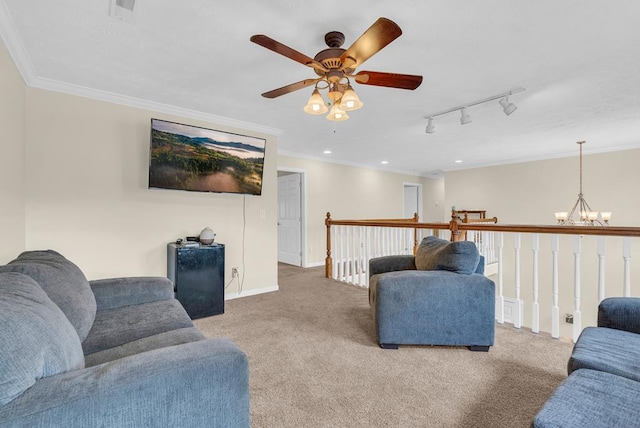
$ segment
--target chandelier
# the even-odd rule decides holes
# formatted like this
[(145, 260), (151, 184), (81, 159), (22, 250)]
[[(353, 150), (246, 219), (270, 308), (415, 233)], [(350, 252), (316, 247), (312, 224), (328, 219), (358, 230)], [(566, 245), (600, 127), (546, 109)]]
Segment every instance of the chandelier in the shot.
[[(311, 96), (303, 109), (306, 113), (316, 115), (323, 114), (329, 112), (326, 118), (332, 121), (343, 121), (349, 118), (347, 112), (356, 110), (362, 107), (364, 104), (359, 98), (351, 86), (348, 78), (343, 76), (342, 79), (330, 76), (317, 82)], [(327, 96), (330, 101), (326, 103), (320, 93), (320, 90), (328, 89)], [(332, 106), (329, 111), (328, 105)]]
[[(598, 212), (591, 209), (583, 195), (582, 186), (582, 174), (583, 170), (582, 155), (582, 146), (586, 141), (578, 141), (577, 143), (580, 148), (580, 185), (578, 198), (570, 212), (555, 212), (555, 216), (558, 225), (594, 226), (608, 226), (612, 212)], [(574, 216), (577, 212), (578, 216), (578, 220), (574, 220)]]

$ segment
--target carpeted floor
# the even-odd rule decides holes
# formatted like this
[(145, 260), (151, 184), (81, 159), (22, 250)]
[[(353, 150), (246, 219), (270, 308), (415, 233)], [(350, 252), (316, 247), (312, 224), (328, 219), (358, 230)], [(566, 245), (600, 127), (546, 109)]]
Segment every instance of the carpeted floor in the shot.
[(497, 326), (495, 344), (488, 353), (472, 352), (465, 348), (420, 346), (402, 347), (398, 350), (383, 350), (376, 344), (369, 310), (367, 290), (325, 279), (323, 268), (305, 269), (279, 264), (279, 292), (226, 301), (225, 314), (197, 320), (196, 325), (209, 337), (229, 337), (249, 356), (252, 428), (292, 427), (527, 427), (538, 410), (566, 375), (566, 366), (572, 347), (571, 343), (507, 326)]

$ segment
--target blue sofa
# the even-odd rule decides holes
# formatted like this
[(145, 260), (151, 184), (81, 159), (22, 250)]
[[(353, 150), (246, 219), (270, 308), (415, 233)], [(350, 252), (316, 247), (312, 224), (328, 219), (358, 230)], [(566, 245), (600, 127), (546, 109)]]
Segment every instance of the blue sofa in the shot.
[(598, 327), (585, 327), (576, 342), (568, 364), (568, 377), (561, 384), (535, 417), (532, 425), (539, 428), (562, 427), (590, 427), (597, 428), (626, 427), (640, 427), (640, 406), (638, 406), (640, 394), (640, 298), (606, 298), (600, 304), (598, 310)]
[(249, 373), (246, 355), (229, 340), (205, 338), (194, 326), (186, 312), (174, 297), (173, 285), (168, 279), (155, 277), (123, 278), (88, 281), (78, 267), (56, 251), (27, 251), (0, 268), (0, 419), (1, 427), (203, 427), (250, 427), (249, 400)]
[(387, 256), (371, 259), (369, 265), (369, 299), (378, 343), (382, 348), (397, 349), (399, 345), (435, 345), (468, 346), (475, 351), (488, 351), (494, 342), (495, 328), (495, 284), (483, 275), (484, 261), (473, 242), (464, 241), (452, 242), (430, 236), (423, 239), (414, 257), (410, 255)]

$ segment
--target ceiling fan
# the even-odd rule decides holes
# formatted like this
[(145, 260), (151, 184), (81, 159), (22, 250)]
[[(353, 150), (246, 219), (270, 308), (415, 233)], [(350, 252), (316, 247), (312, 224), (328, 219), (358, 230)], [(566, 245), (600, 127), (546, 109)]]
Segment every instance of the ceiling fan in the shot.
[(346, 50), (342, 48), (345, 38), (341, 32), (331, 31), (324, 36), (328, 48), (317, 53), (313, 59), (265, 35), (254, 35), (249, 39), (253, 42), (313, 69), (319, 77), (300, 81), (263, 93), (263, 97), (274, 98), (311, 86), (316, 86), (304, 110), (310, 114), (324, 114), (329, 110), (319, 91), (328, 89), (327, 96), (330, 100), (331, 110), (327, 116), (329, 120), (339, 121), (348, 119), (347, 111), (357, 110), (363, 105), (350, 84), (352, 80), (360, 84), (413, 90), (420, 86), (423, 76), (371, 71), (361, 71), (355, 73), (356, 68), (360, 66), (368, 59), (401, 35), (402, 31), (398, 25), (389, 19), (381, 17), (369, 28)]

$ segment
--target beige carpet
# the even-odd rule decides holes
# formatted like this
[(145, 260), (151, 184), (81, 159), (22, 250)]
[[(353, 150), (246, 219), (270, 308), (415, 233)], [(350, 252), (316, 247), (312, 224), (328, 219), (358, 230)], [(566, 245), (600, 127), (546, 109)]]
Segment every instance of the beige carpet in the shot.
[(547, 335), (538, 335), (506, 325), (497, 327), (495, 345), (488, 353), (472, 352), (465, 348), (420, 346), (402, 347), (398, 350), (382, 350), (376, 344), (369, 310), (367, 290), (325, 279), (322, 268), (304, 269), (281, 264), (279, 268), (279, 292), (226, 301), (225, 314), (197, 320), (196, 325), (209, 337), (229, 337), (248, 355), (251, 375), (251, 415), (253, 428), (276, 427), (526, 427), (551, 393), (566, 376), (566, 366), (572, 347), (572, 343), (552, 339)]

